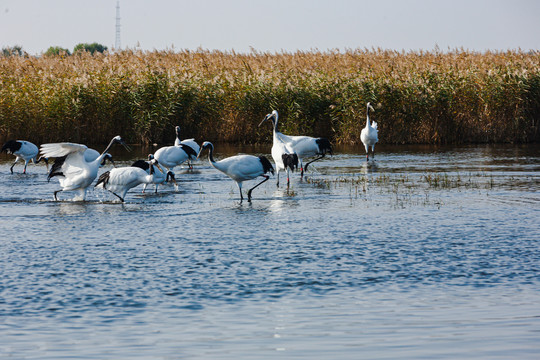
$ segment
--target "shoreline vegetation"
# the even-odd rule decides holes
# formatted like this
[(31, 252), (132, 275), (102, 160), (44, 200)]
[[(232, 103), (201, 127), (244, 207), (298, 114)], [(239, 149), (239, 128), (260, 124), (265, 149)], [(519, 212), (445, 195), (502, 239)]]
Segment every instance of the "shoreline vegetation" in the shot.
[(174, 142), (174, 126), (180, 125), (182, 138), (241, 144), (270, 143), (272, 134), (270, 126), (257, 127), (265, 115), (275, 109), (279, 111), (280, 129), (285, 134), (328, 137), (334, 144), (359, 144), (366, 117), (366, 103), (370, 101), (376, 110), (369, 116), (379, 124), (380, 144), (528, 143), (540, 141), (540, 52), (511, 51), (478, 53), (463, 50), (404, 52), (375, 49), (360, 49), (344, 51), (277, 53), (252, 52), (248, 54), (216, 51), (160, 51), (148, 52), (129, 50), (113, 53), (83, 53), (35, 57), (23, 56), (0, 56), (0, 140), (25, 139), (38, 143), (65, 141), (84, 143), (107, 143), (112, 136), (120, 135), (131, 144), (170, 144)]

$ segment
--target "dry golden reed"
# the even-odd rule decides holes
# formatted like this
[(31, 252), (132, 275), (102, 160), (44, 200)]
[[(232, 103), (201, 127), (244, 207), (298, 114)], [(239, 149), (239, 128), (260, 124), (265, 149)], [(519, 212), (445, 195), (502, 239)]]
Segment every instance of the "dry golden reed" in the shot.
[(23, 138), (39, 143), (53, 141), (70, 141), (86, 143), (104, 143), (118, 133), (133, 143), (171, 143), (174, 139), (173, 125), (181, 125), (184, 137), (238, 143), (271, 142), (270, 126), (257, 127), (263, 116), (274, 109), (279, 110), (281, 129), (284, 133), (329, 137), (333, 142), (356, 144), (365, 121), (366, 102), (372, 102), (376, 110), (371, 117), (379, 123), (380, 143), (465, 143), (488, 142), (531, 142), (540, 140), (540, 53), (517, 51), (477, 53), (460, 50), (445, 52), (399, 52), (373, 49), (323, 52), (267, 53), (254, 52), (247, 54), (215, 51), (147, 52), (129, 50), (112, 54), (28, 57), (0, 57), (0, 139)]

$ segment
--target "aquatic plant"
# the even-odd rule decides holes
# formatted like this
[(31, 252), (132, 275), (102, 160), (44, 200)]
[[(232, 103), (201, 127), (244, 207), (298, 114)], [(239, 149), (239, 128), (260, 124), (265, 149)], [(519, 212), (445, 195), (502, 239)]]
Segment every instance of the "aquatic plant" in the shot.
[(113, 135), (120, 134), (132, 143), (173, 143), (172, 126), (181, 124), (184, 136), (238, 143), (256, 143), (271, 142), (271, 132), (265, 127), (256, 127), (262, 118), (274, 108), (280, 111), (281, 130), (285, 133), (327, 137), (334, 143), (358, 144), (365, 117), (365, 105), (369, 100), (376, 108), (371, 118), (379, 123), (380, 143), (433, 143), (522, 142), (540, 141), (540, 53), (513, 51), (479, 53), (460, 50), (444, 52), (399, 52), (376, 49), (368, 50), (359, 49), (344, 51), (277, 53), (254, 52), (247, 54), (215, 51), (145, 52), (129, 50), (109, 54), (81, 52), (76, 56), (55, 55), (39, 57), (0, 56), (0, 140), (26, 137), (30, 133), (34, 142), (73, 141), (88, 143), (105, 143)]

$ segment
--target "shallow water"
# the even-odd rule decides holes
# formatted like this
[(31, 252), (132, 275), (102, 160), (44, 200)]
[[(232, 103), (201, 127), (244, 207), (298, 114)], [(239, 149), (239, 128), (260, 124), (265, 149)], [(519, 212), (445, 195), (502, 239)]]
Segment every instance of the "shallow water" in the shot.
[[(414, 147), (377, 147), (376, 161), (367, 165), (361, 148), (340, 148), (334, 156), (314, 164), (303, 181), (294, 173), (290, 189), (276, 188), (274, 177), (254, 191), (252, 203), (239, 204), (236, 184), (201, 160), (192, 172), (177, 168), (178, 190), (170, 185), (143, 195), (140, 187), (129, 192), (125, 204), (116, 203), (113, 195), (98, 189), (89, 191), (86, 203), (70, 201), (68, 193), (59, 195), (62, 201), (51, 201), (58, 180), (46, 181), (46, 167), (30, 165), (25, 176), (19, 164), (10, 175), (11, 157), (0, 156), (0, 271), (0, 358), (35, 359), (195, 359), (280, 358), (331, 359), (537, 358), (540, 351), (540, 146), (524, 146)], [(270, 149), (216, 145), (217, 157), (241, 152), (264, 153)], [(128, 154), (117, 148), (111, 151), (120, 165), (129, 165), (133, 159), (144, 157), (142, 148)]]

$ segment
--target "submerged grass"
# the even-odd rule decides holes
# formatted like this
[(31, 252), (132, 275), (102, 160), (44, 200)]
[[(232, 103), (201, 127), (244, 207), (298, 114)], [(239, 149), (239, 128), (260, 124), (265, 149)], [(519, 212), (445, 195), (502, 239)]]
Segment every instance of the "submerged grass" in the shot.
[(371, 118), (379, 123), (380, 143), (433, 143), (522, 142), (540, 141), (540, 53), (516, 51), (479, 53), (458, 50), (447, 52), (400, 52), (379, 50), (279, 53), (275, 54), (254, 52), (247, 54), (214, 51), (143, 52), (129, 50), (112, 54), (34, 57), (0, 57), (0, 140), (11, 138), (27, 138), (38, 143), (53, 141), (71, 141), (87, 143), (105, 143), (118, 133), (133, 143), (170, 143), (174, 140), (173, 125), (181, 125), (185, 137), (235, 143), (260, 143), (272, 141), (269, 127), (256, 127), (264, 115), (275, 108), (280, 112), (281, 129), (284, 133), (326, 136), (336, 143), (357, 144), (365, 119), (365, 104), (369, 101), (377, 107)]
[[(428, 173), (412, 176), (408, 174), (394, 174), (382, 173), (378, 174), (342, 176), (325, 178), (306, 177), (305, 182), (318, 188), (332, 190), (339, 189), (338, 191), (348, 190), (351, 204), (357, 201), (367, 201), (372, 204), (385, 205), (389, 204), (395, 208), (403, 208), (412, 205), (434, 206), (439, 207), (444, 204), (443, 197), (450, 191), (464, 192), (469, 191), (490, 193), (502, 189), (528, 189), (538, 180), (532, 177), (517, 181), (511, 176), (502, 176), (498, 178), (490, 173), (444, 173)], [(373, 201), (376, 197), (379, 201)]]
[(347, 177), (323, 178), (315, 178), (307, 177), (305, 181), (320, 188), (327, 188), (347, 186), (352, 187), (359, 187), (365, 192), (368, 188), (373, 187), (386, 192), (397, 192), (401, 189), (427, 189), (431, 190), (466, 189), (492, 189), (497, 186), (507, 186), (515, 181), (511, 178), (501, 183), (497, 183), (493, 175), (488, 173), (451, 174), (447, 173), (427, 173), (415, 177), (405, 174), (395, 175), (382, 173), (375, 175), (354, 175)]

